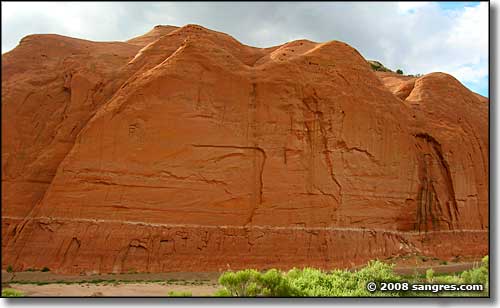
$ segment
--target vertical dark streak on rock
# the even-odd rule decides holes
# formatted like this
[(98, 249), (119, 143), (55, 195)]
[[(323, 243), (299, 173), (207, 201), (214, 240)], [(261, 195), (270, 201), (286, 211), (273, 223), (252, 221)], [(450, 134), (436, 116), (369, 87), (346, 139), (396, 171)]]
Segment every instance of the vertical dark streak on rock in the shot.
[[(431, 220), (433, 231), (440, 227), (438, 222), (445, 222), (450, 230), (455, 228), (459, 217), (459, 213), (452, 177), (449, 166), (444, 157), (440, 143), (436, 139), (429, 135), (424, 133), (420, 133), (415, 135), (417, 139), (417, 151), (420, 152), (418, 160), (420, 167), (420, 179), (421, 183), (417, 198), (419, 207), (417, 211), (416, 223), (418, 231), (422, 230), (422, 222), (424, 225), (426, 233), (428, 230), (428, 220)], [(433, 161), (437, 161), (440, 173), (444, 180), (447, 192), (445, 197), (449, 200), (446, 203), (446, 211), (449, 217), (449, 222), (443, 214), (442, 205), (434, 185), (435, 180), (431, 171)], [(419, 140), (428, 146), (427, 150), (418, 145)]]
[[(256, 125), (257, 107), (256, 102), (257, 90), (257, 86), (255, 82), (252, 82), (249, 96), (248, 115), (247, 124), (248, 122), (247, 135), (247, 145), (253, 147), (257, 147), (256, 130)], [(258, 205), (262, 203), (262, 191), (263, 183), (262, 181), (263, 165), (261, 166), (260, 171), (258, 171), (257, 162), (257, 155), (255, 151), (252, 154), (253, 176), (253, 185), (252, 189), (253, 191), (251, 204), (251, 209), (247, 224), (251, 223)]]

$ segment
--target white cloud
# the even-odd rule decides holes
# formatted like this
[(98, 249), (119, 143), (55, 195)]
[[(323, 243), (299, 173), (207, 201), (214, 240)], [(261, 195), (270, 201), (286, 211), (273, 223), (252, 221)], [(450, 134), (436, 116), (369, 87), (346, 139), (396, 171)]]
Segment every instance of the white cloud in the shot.
[(410, 1), (406, 2), (398, 2), (398, 6), (399, 10), (403, 13), (406, 13), (413, 12), (424, 7), (433, 5), (433, 3), (432, 2), (414, 1)]
[(452, 69), (454, 70), (450, 73), (453, 75), (458, 79), (466, 83), (476, 83), (480, 82), (482, 78), (488, 76), (488, 67), (486, 66), (477, 68), (469, 66), (460, 66)]
[(100, 3), (62, 2), (40, 3), (2, 2), (2, 52), (12, 49), (23, 36), (34, 33), (54, 33), (93, 40), (124, 40), (143, 34), (157, 24), (184, 25), (190, 23), (196, 23), (215, 30), (225, 32), (246, 44), (261, 47), (267, 47), (284, 43), (292, 39), (305, 38), (315, 41), (342, 40), (359, 50), (366, 58), (379, 60), (392, 69), (400, 68), (409, 74), (439, 71), (451, 73), (464, 83), (485, 82), (488, 72), (488, 3), (482, 2), (476, 6), (443, 10), (437, 2), (378, 2), (374, 3), (360, 2), (292, 2), (288, 3), (262, 2), (207, 3), (185, 2), (176, 3), (160, 2), (108, 2)]
[(449, 73), (453, 75), (463, 83), (474, 82), (479, 82), (488, 76), (488, 3), (482, 2), (478, 6), (472, 7), (467, 7), (461, 10), (446, 12), (442, 13), (443, 28), (429, 29), (420, 35), (422, 42), (413, 42), (413, 46), (414, 57), (405, 59), (405, 63), (410, 72), (421, 73), (428, 73), (434, 71), (441, 71)]

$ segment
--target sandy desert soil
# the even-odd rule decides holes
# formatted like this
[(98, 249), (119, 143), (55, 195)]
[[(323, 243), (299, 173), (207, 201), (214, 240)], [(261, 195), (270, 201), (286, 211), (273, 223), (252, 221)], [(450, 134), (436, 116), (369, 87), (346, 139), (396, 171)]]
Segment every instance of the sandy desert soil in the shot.
[(22, 292), (27, 296), (73, 296), (84, 297), (89, 296), (93, 297), (106, 296), (142, 296), (146, 297), (151, 296), (166, 296), (170, 291), (181, 292), (190, 292), (194, 296), (210, 296), (217, 290), (217, 286), (213, 284), (191, 285), (182, 285), (154, 282), (156, 283), (101, 283), (95, 284), (91, 283), (79, 284), (63, 284), (57, 283), (44, 285), (28, 284), (10, 284), (9, 286), (14, 289)]
[(207, 296), (212, 294), (218, 289), (217, 280), (220, 274), (215, 272), (197, 273), (187, 272), (165, 273), (142, 273), (86, 275), (62, 275), (51, 272), (44, 272), (36, 271), (9, 273), (2, 271), (2, 285), (22, 292), (27, 296), (165, 296), (170, 292), (190, 292), (194, 296)]

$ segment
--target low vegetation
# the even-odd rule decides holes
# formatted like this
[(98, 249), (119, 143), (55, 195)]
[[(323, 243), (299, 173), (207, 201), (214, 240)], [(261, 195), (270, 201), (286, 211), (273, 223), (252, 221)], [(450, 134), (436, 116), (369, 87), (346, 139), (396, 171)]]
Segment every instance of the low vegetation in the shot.
[(381, 62), (372, 60), (368, 60), (368, 62), (370, 65), (372, 69), (372, 70), (377, 71), (387, 72), (391, 72), (393, 71), (384, 66)]
[[(394, 73), (392, 70), (384, 66), (381, 62), (373, 60), (367, 60), (370, 66), (373, 71), (386, 72), (392, 72)], [(395, 72), (396, 73), (402, 75), (410, 77), (414, 77), (416, 78), (421, 77), (424, 75), (422, 74), (409, 74), (405, 75), (402, 69), (397, 69)]]
[[(265, 272), (250, 269), (234, 272), (226, 272), (220, 276), (219, 283), (223, 288), (216, 292), (214, 296), (236, 296), (253, 297), (257, 296), (280, 297), (286, 296), (343, 297), (376, 296), (394, 296), (398, 297), (419, 296), (488, 296), (488, 257), (486, 256), (483, 260), (481, 265), (456, 275), (444, 274), (436, 275), (432, 269), (428, 270), (425, 275), (415, 275), (411, 277), (403, 277), (396, 274), (393, 270), (393, 266), (379, 261), (372, 261), (365, 267), (357, 271), (337, 270), (329, 272), (311, 268), (299, 269), (293, 269), (287, 272), (272, 269)], [(368, 282), (375, 282), (379, 287), (381, 282), (406, 282), (410, 284), (422, 283), (445, 284), (483, 284), (485, 290), (472, 292), (443, 291), (434, 293), (430, 291), (420, 292), (409, 290), (378, 291), (372, 292), (368, 291), (366, 287)]]
[(2, 297), (24, 297), (24, 293), (21, 292), (14, 289), (8, 288), (3, 288), (2, 291)]
[(169, 297), (192, 297), (192, 293), (188, 291), (170, 291), (168, 294)]

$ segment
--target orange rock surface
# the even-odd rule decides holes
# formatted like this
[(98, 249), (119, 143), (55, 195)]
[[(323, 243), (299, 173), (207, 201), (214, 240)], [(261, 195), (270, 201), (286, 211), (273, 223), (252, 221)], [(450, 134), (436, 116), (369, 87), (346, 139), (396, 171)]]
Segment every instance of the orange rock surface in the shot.
[(356, 266), (369, 260), (416, 253), (445, 258), (457, 256), (481, 256), (488, 253), (488, 99), (470, 91), (449, 74), (433, 73), (417, 78), (372, 71), (365, 59), (353, 48), (339, 41), (320, 43), (301, 40), (270, 48), (247, 47), (229, 36), (193, 24), (182, 27), (157, 26), (145, 35), (123, 42), (94, 42), (55, 35), (32, 35), (24, 38), (16, 48), (2, 57), (2, 266), (12, 265), (15, 270), (46, 267), (62, 273), (193, 271), (215, 271), (224, 269), (314, 266), (328, 268)]

